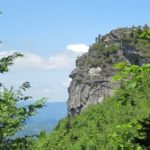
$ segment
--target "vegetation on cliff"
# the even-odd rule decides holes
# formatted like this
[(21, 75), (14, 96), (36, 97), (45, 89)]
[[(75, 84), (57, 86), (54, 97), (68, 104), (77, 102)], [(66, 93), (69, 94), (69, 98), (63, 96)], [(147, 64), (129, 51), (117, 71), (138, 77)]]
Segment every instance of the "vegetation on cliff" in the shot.
[[(95, 105), (91, 105), (80, 113), (80, 115), (76, 115), (73, 117), (68, 116), (60, 122), (55, 129), (50, 135), (42, 133), (34, 145), (34, 148), (39, 150), (41, 149), (58, 150), (97, 150), (102, 149), (107, 150), (111, 149), (116, 150), (135, 150), (150, 149), (150, 137), (149, 133), (150, 129), (150, 100), (149, 102), (150, 95), (149, 90), (150, 92), (150, 64), (146, 64), (147, 60), (143, 64), (133, 65), (137, 63), (136, 61), (130, 61), (134, 63), (130, 63), (124, 62), (117, 64), (114, 68), (114, 64), (119, 62), (121, 60), (109, 61), (114, 58), (111, 54), (116, 54), (121, 48), (126, 48), (126, 51), (131, 48), (135, 50), (134, 52), (144, 58), (145, 57), (149, 58), (150, 47), (149, 42), (149, 32), (150, 30), (148, 26), (143, 27), (121, 28), (116, 31), (105, 36), (97, 38), (95, 43), (90, 47), (89, 54), (82, 57), (83, 58), (78, 60), (79, 67), (83, 68), (88, 65), (89, 66), (96, 66), (104, 65), (101, 69), (107, 68), (107, 70), (109, 65), (117, 71), (113, 77), (112, 82), (116, 82), (116, 81), (120, 83), (120, 88), (114, 91), (114, 95), (106, 98), (102, 103)], [(140, 46), (138, 49), (138, 44)], [(113, 36), (116, 34), (116, 37)]]
[(149, 119), (150, 111), (150, 100), (149, 102), (150, 95), (149, 90), (150, 92), (150, 64), (146, 64), (141, 67), (133, 65), (129, 65), (125, 63), (121, 63), (117, 65), (118, 73), (114, 76), (113, 80), (118, 80), (122, 83), (120, 89), (116, 90), (114, 96), (106, 99), (103, 103), (96, 105), (91, 105), (79, 115), (77, 115), (72, 118), (68, 116), (58, 124), (56, 128), (50, 135), (42, 134), (38, 140), (35, 144), (35, 149), (45, 149), (46, 147), (50, 150), (87, 150), (111, 149), (116, 150), (132, 150), (149, 149), (150, 147), (149, 143), (150, 143), (149, 133), (150, 127), (150, 117)]
[(91, 67), (96, 67), (100, 65), (103, 67), (101, 68), (107, 68), (107, 66), (114, 64), (121, 61), (119, 59), (115, 59), (112, 54), (114, 54), (116, 55), (118, 50), (126, 48), (126, 50), (131, 48), (135, 50), (138, 54), (139, 51), (141, 56), (150, 58), (150, 50), (149, 52), (150, 46), (150, 30), (149, 26), (145, 25), (145, 26), (142, 27), (142, 26), (135, 27), (135, 26), (128, 28), (119, 28), (115, 30), (113, 30), (109, 33), (103, 36), (98, 36), (94, 44), (90, 46), (89, 53), (90, 54), (86, 57), (81, 59), (80, 66), (81, 67), (85, 67), (85, 65), (89, 65)]
[(96, 39), (95, 43), (90, 46), (89, 51), (80, 57), (76, 61), (76, 67), (69, 76), (72, 78), (69, 89), (68, 108), (69, 113), (73, 115), (83, 110), (87, 105), (100, 102), (106, 97), (112, 95), (113, 89), (119, 87), (118, 84), (112, 83), (110, 82), (112, 77), (116, 72), (116, 70), (113, 65), (123, 61), (132, 64), (141, 66), (146, 63), (150, 62), (149, 51), (150, 51), (149, 28), (146, 24), (145, 26), (141, 27), (142, 26), (135, 27), (135, 26), (128, 28), (120, 28), (113, 30), (107, 34), (102, 36), (99, 35)]

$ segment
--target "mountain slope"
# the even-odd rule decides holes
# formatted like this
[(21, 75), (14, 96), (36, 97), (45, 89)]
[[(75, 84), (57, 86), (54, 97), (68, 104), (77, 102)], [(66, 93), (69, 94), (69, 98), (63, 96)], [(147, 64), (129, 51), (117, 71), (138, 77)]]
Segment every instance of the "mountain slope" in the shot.
[[(77, 60), (78, 68), (71, 75), (73, 79), (69, 92), (74, 95), (74, 99), (68, 101), (68, 108), (70, 115), (61, 121), (59, 123), (51, 134), (41, 134), (34, 144), (34, 149), (40, 150), (46, 148), (50, 150), (111, 150), (146, 150), (150, 149), (150, 100), (150, 64), (148, 64), (150, 57), (150, 27), (137, 28), (116, 29), (115, 32), (119, 30), (119, 34), (120, 39), (118, 41), (119, 45), (116, 46), (116, 39), (113, 41), (110, 33), (97, 40), (90, 49), (90, 51)], [(97, 97), (96, 93), (105, 95), (99, 104), (96, 99), (99, 95)], [(86, 101), (85, 103), (81, 96), (87, 97), (90, 102)], [(93, 77), (87, 78), (90, 73)], [(90, 100), (87, 94), (91, 94)], [(101, 81), (108, 81), (107, 84)], [(83, 105), (78, 107), (78, 103)], [(101, 80), (103, 76), (105, 80)], [(114, 79), (114, 83), (110, 81)], [(117, 63), (116, 67), (113, 65)], [(75, 88), (73, 94), (73, 87)], [(98, 103), (95, 106), (94, 103)], [(125, 61), (120, 63), (120, 61)]]
[(90, 47), (89, 52), (78, 58), (76, 62), (76, 67), (70, 75), (72, 79), (69, 89), (69, 98), (67, 103), (69, 114), (73, 115), (80, 112), (82, 109), (86, 108), (89, 104), (93, 104), (97, 103), (102, 102), (104, 98), (111, 95), (114, 88), (119, 86), (118, 84), (112, 83), (110, 81), (115, 72), (113, 65), (119, 62), (124, 61), (130, 64), (142, 65), (150, 61), (150, 41), (143, 37), (142, 33), (148, 30), (148, 26), (145, 25), (144, 27), (139, 26), (139, 27), (124, 28), (120, 28), (115, 30), (113, 30), (109, 33), (103, 36), (98, 36), (94, 44)]
[(59, 123), (53, 132), (49, 135), (41, 135), (39, 139), (35, 142), (35, 149), (40, 150), (47, 146), (49, 150), (98, 150), (102, 149), (109, 150), (109, 149), (116, 150), (133, 150), (150, 149), (150, 140), (149, 136), (150, 126), (150, 92), (149, 94), (150, 88), (150, 64), (144, 65), (143, 67), (131, 66), (124, 64), (119, 64), (121, 71), (114, 77), (117, 78), (119, 73), (120, 80), (122, 80), (122, 86), (116, 92), (112, 97), (105, 99), (105, 101), (99, 104), (90, 106), (86, 109), (79, 114), (81, 115), (76, 115), (73, 117), (68, 116), (68, 117), (61, 121)]

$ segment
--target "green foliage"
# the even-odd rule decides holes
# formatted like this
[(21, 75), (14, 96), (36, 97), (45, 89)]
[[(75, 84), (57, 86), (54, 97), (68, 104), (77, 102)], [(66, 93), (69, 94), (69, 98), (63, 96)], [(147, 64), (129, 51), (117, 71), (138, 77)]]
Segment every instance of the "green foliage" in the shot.
[(20, 53), (16, 52), (15, 53), (6, 57), (1, 58), (0, 61), (0, 73), (8, 72), (8, 67), (13, 64), (14, 59), (15, 59), (19, 57), (23, 57), (24, 56)]
[(78, 76), (74, 79), (80, 84), (82, 83), (82, 77)]
[[(16, 90), (12, 87), (9, 89), (8, 89), (2, 85), (1, 84), (0, 91), (0, 149), (4, 150), (15, 149), (15, 150), (26, 149), (33, 140), (33, 138), (28, 137), (20, 138), (13, 140), (12, 137), (16, 132), (22, 129), (25, 122), (28, 118), (36, 113), (36, 110), (43, 107), (45, 100), (46, 99), (42, 99), (37, 101), (33, 104), (30, 104), (26, 106), (22, 106), (22, 107), (18, 105), (19, 102), (26, 101), (32, 98), (29, 96), (24, 96), (24, 92), (29, 88), (30, 88), (30, 84), (29, 82), (25, 82), (20, 86), (18, 90)], [(15, 53), (11, 55), (0, 59), (0, 73), (3, 73), (8, 71), (8, 67), (13, 64), (14, 59), (16, 59), (18, 57), (22, 57), (23, 55), (19, 53)]]
[(141, 33), (140, 38), (141, 38), (145, 39), (150, 40), (150, 28), (147, 29), (147, 30)]
[(95, 59), (97, 60), (90, 58), (86, 58), (83, 60), (82, 61), (80, 64), (80, 68), (84, 67), (86, 65), (93, 67), (97, 67), (101, 65), (102, 64), (102, 60), (100, 59)]
[[(131, 68), (128, 64), (124, 63), (120, 63), (116, 65), (117, 70), (118, 68), (118, 72), (113, 78), (113, 80), (119, 80), (121, 83), (121, 87), (118, 91), (118, 94), (116, 94), (117, 98), (117, 100), (120, 100), (122, 104), (125, 104), (129, 102), (134, 105), (135, 103), (136, 105), (136, 100), (137, 98), (141, 98), (142, 99), (144, 95), (144, 98), (149, 99), (149, 95), (147, 92), (149, 91), (150, 85), (150, 75), (149, 77), (150, 71), (150, 64), (145, 64), (145, 65), (141, 67), (134, 65), (133, 64)], [(124, 96), (126, 96), (127, 97), (123, 99)]]
[(10, 139), (4, 140), (2, 144), (1, 142), (1, 148), (0, 146), (1, 150), (33, 150), (32, 147), (32, 146), (34, 142), (35, 137), (33, 136), (28, 137), (26, 135), (25, 137), (14, 139), (15, 140)]
[(145, 57), (149, 57), (150, 59), (150, 50), (149, 52), (150, 46), (150, 42), (146, 41), (148, 40), (142, 39), (138, 39), (137, 39), (135, 44), (135, 42), (131, 42), (129, 45), (134, 47), (137, 51), (138, 52), (139, 52)]
[(127, 42), (129, 46), (130, 46), (139, 52), (145, 57), (150, 57), (150, 50), (149, 52), (150, 46), (150, 27), (147, 25), (146, 25), (142, 27), (140, 26), (138, 27), (134, 27), (129, 30), (130, 31), (129, 34), (125, 34), (123, 38), (122, 39), (123, 42), (126, 42), (127, 45)]
[[(120, 60), (116, 58), (119, 54), (117, 53), (120, 49), (129, 50), (127, 49), (132, 49), (140, 55), (145, 57), (149, 57), (150, 59), (150, 50), (149, 52), (150, 46), (150, 41), (149, 43), (150, 37), (150, 27), (146, 25), (144, 27), (140, 26), (128, 28), (122, 28), (118, 29), (115, 31), (117, 36), (115, 38), (115, 35), (111, 32), (105, 36), (103, 37), (92, 45), (89, 50), (89, 55), (87, 55), (87, 57), (82, 59), (80, 64), (79, 65), (80, 68), (82, 68), (87, 65), (91, 67), (95, 67), (100, 66), (104, 68), (106, 68), (107, 64), (111, 65), (119, 62)], [(102, 39), (105, 38), (108, 36), (107, 42), (104, 40)]]
[(37, 101), (33, 104), (31, 104), (25, 107), (21, 107), (17, 106), (17, 103), (21, 101), (25, 101), (32, 97), (27, 96), (23, 96), (23, 93), (21, 93), (29, 87), (28, 82), (25, 82), (16, 92), (13, 88), (9, 89), (3, 88), (1, 92), (0, 93), (0, 104), (1, 102), (0, 109), (0, 115), (1, 113), (0, 120), (0, 141), (1, 141), (5, 138), (13, 135), (19, 130), (20, 130), (22, 126), (26, 119), (27, 118), (33, 115), (36, 110), (37, 109), (42, 107), (44, 103), (44, 101), (43, 100)]
[(120, 46), (115, 44), (111, 44), (103, 42), (99, 42), (101, 43), (94, 43), (91, 48), (91, 49), (96, 50), (97, 50), (97, 53), (100, 54), (103, 52), (107, 53), (108, 52), (112, 53), (117, 52), (120, 48)]
[(136, 123), (132, 122), (128, 122), (130, 123), (121, 124), (123, 125), (118, 125), (117, 124), (116, 129), (113, 134), (112, 132), (110, 136), (111, 138), (110, 143), (111, 141), (112, 145), (116, 145), (117, 147), (117, 149), (132, 150), (134, 149), (139, 150), (141, 149), (141, 146), (137, 144), (132, 144), (133, 139), (134, 141), (135, 136), (139, 136), (138, 135), (136, 130), (142, 127), (139, 125), (135, 122)]
[(99, 43), (94, 43), (91, 48), (93, 51), (94, 49), (98, 51), (103, 51), (105, 46), (105, 43), (101, 42)]
[(107, 150), (111, 149), (114, 150), (143, 150), (149, 147), (144, 143), (149, 137), (149, 127), (150, 125), (148, 121), (143, 119), (148, 117), (150, 113), (150, 103), (149, 99), (150, 95), (149, 91), (150, 89), (150, 64), (147, 64), (142, 67), (131, 65), (131, 66), (125, 63), (121, 63), (116, 66), (118, 70), (117, 74), (112, 78), (116, 81), (121, 82), (121, 86), (120, 89), (116, 90), (114, 96), (106, 99), (103, 103), (95, 105), (90, 106), (79, 115), (74, 116), (73, 118), (69, 117), (69, 116), (60, 122), (54, 131), (50, 135), (46, 134), (42, 136), (36, 141), (33, 148), (39, 150), (43, 149), (56, 150), (98, 150), (102, 149)]
[(120, 46), (118, 45), (112, 44), (108, 44), (110, 45), (105, 45), (105, 50), (110, 52), (113, 53), (118, 51), (119, 49), (120, 51)]
[(121, 47), (117, 44), (107, 44), (103, 42), (99, 42), (101, 43), (94, 43), (90, 49), (90, 51), (95, 51), (95, 55), (94, 56), (90, 55), (92, 56), (89, 55), (85, 58), (81, 59), (83, 60), (81, 61), (79, 66), (81, 67), (79, 68), (85, 67), (83, 66), (87, 65), (91, 67), (96, 67), (100, 66), (104, 68), (108, 65), (106, 64), (113, 64), (114, 62), (112, 56), (112, 54), (116, 54), (117, 52), (120, 48)]
[(141, 121), (139, 121), (139, 123), (141, 126), (140, 130), (139, 128), (138, 130), (139, 134), (138, 137), (135, 138), (135, 142), (137, 143), (141, 143), (139, 144), (145, 147), (145, 148), (149, 150), (150, 148), (150, 116), (147, 117)]

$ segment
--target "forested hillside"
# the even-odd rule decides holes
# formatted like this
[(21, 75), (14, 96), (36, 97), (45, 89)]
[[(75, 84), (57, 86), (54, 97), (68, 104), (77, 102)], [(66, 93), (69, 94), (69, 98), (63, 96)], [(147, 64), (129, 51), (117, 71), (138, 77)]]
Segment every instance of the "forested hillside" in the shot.
[(107, 98), (100, 104), (90, 106), (79, 115), (74, 116), (73, 118), (69, 116), (63, 120), (59, 123), (54, 131), (49, 135), (41, 135), (39, 139), (35, 142), (35, 148), (40, 150), (44, 149), (57, 150), (98, 150), (103, 149), (107, 150), (111, 149), (116, 150), (132, 150), (149, 149), (150, 147), (150, 110), (150, 100), (149, 102), (150, 95), (149, 90), (150, 92), (150, 64), (147, 64), (142, 67), (134, 66), (136, 65), (129, 66), (126, 64), (122, 63), (117, 65), (119, 69), (118, 74), (113, 78), (121, 81), (122, 85), (120, 89), (116, 91), (114, 96)]
[[(101, 39), (96, 39), (96, 43), (94, 43), (91, 47), (88, 55), (84, 56), (77, 62), (84, 71), (85, 66), (92, 66), (96, 67), (100, 66), (109, 76), (113, 76), (111, 79), (111, 84), (117, 83), (119, 88), (115, 88), (111, 91), (113, 92), (112, 96), (108, 96), (104, 98), (103, 102), (95, 105), (91, 104), (87, 108), (83, 109), (80, 113), (73, 113), (73, 117), (69, 115), (68, 117), (59, 122), (59, 123), (53, 132), (49, 135), (45, 134), (41, 134), (41, 135), (34, 145), (34, 149), (65, 150), (110, 150), (108, 149), (117, 150), (133, 150), (150, 149), (150, 108), (150, 65), (148, 61), (150, 57), (150, 30), (148, 26), (140, 27), (124, 28), (118, 29), (118, 37), (120, 38), (117, 42), (118, 44), (112, 42), (113, 36), (111, 40), (107, 38), (111, 35), (109, 34), (105, 36)], [(126, 48), (123, 55), (128, 53), (129, 62), (127, 59), (121, 60), (123, 62), (119, 62), (119, 60), (115, 54), (123, 48)], [(79, 86), (86, 80), (84, 76), (81, 78), (77, 78)], [(125, 45), (127, 46), (122, 47), (122, 43), (129, 43)], [(92, 51), (98, 54), (92, 55)], [(134, 53), (138, 55), (130, 55)], [(135, 51), (129, 51), (132, 49)], [(109, 73), (113, 72), (113, 75)], [(109, 42), (105, 41), (108, 39)]]

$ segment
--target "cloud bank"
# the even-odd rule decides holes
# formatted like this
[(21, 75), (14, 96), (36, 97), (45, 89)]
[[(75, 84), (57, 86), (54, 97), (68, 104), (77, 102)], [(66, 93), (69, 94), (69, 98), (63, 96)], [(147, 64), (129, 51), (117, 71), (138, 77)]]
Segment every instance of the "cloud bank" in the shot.
[[(89, 47), (87, 45), (83, 44), (70, 44), (66, 46), (66, 51), (52, 56), (49, 56), (47, 59), (40, 56), (34, 53), (28, 52), (20, 52), (24, 55), (25, 56), (21, 58), (17, 58), (14, 63), (13, 68), (27, 68), (44, 69), (64, 69), (73, 68), (75, 63), (76, 58), (84, 53), (88, 52)], [(0, 58), (5, 57), (14, 53), (15, 51), (1, 51), (0, 54)], [(16, 50), (17, 51), (19, 52), (20, 51)], [(71, 53), (69, 52), (70, 50), (71, 52)]]
[[(3, 78), (1, 79), (4, 84), (8, 85), (8, 87), (12, 85), (17, 87), (21, 85), (22, 82), (27, 80), (31, 82), (32, 88), (27, 91), (27, 95), (31, 95), (33, 96), (33, 100), (39, 99), (41, 97), (48, 97), (49, 102), (50, 101), (65, 101), (67, 96), (68, 96), (67, 89), (67, 88), (70, 84), (71, 80), (70, 78), (66, 79), (66, 75), (64, 78), (64, 74), (68, 74), (75, 66), (75, 61), (77, 57), (88, 51), (88, 46), (84, 44), (70, 44), (66, 46), (65, 50), (62, 51), (53, 55), (48, 55), (42, 56), (36, 53), (30, 52), (25, 52), (18, 50), (0, 51), (0, 58), (2, 58), (12, 54), (15, 52), (19, 52), (25, 55), (21, 58), (17, 58), (14, 63), (10, 69), (13, 70), (15, 69), (14, 73), (12, 72)], [(35, 75), (30, 76), (31, 70)], [(54, 69), (58, 69), (56, 71), (56, 73)], [(44, 71), (44, 70), (48, 70), (49, 71)], [(15, 73), (18, 72), (20, 73)]]
[[(66, 69), (71, 67), (74, 61), (74, 58), (73, 58), (66, 54), (57, 54), (53, 56), (50, 56), (47, 60), (46, 58), (42, 58), (42, 57), (36, 54), (32, 53), (20, 52), (25, 56), (21, 58), (17, 58), (14, 62), (14, 63), (13, 67), (18, 68), (23, 68), (25, 67), (41, 69)], [(0, 52), (0, 58), (5, 57), (14, 53), (16, 51), (4, 51)]]

